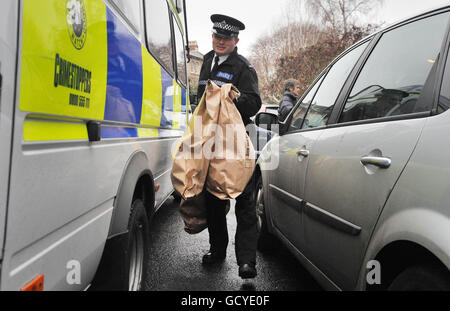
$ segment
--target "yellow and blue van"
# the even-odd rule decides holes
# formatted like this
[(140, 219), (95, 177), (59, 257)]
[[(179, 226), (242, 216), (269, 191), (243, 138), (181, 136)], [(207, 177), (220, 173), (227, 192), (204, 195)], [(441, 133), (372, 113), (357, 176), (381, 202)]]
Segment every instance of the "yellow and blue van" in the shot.
[(85, 290), (96, 280), (107, 283), (117, 289), (139, 290), (144, 288), (148, 253), (149, 225), (155, 212), (173, 192), (170, 178), (172, 149), (184, 131), (189, 117), (189, 104), (183, 2), (175, 0), (2, 0), (0, 14), (0, 208), (0, 290)]

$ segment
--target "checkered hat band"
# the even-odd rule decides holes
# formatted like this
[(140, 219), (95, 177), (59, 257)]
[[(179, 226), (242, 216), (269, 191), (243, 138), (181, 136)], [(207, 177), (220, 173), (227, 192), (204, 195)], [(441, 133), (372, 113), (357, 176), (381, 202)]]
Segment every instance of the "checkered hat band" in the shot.
[(214, 28), (216, 28), (220, 29), (237, 33), (241, 30), (240, 29), (239, 27), (227, 24), (225, 21), (221, 21), (223, 22), (218, 22), (214, 23)]

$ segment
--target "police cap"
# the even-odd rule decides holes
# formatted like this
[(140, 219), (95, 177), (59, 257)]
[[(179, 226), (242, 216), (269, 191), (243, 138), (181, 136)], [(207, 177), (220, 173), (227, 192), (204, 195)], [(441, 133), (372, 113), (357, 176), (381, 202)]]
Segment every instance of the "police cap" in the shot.
[(219, 14), (215, 14), (210, 16), (213, 23), (213, 33), (224, 36), (229, 37), (238, 37), (240, 30), (245, 30), (245, 25), (237, 19), (224, 15)]

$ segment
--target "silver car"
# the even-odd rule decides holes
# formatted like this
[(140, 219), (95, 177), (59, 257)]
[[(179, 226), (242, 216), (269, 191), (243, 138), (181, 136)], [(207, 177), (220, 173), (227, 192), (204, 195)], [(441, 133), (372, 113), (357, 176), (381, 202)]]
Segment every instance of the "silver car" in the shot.
[(325, 288), (340, 290), (369, 290), (450, 289), (450, 110), (450, 62), (449, 51), (450, 5), (398, 23), (367, 37), (344, 52), (323, 71), (280, 126), (279, 134), (266, 145), (258, 161), (259, 189), (257, 206), (261, 227), (259, 246), (261, 250), (271, 249), (281, 242), (289, 248), (299, 260)]

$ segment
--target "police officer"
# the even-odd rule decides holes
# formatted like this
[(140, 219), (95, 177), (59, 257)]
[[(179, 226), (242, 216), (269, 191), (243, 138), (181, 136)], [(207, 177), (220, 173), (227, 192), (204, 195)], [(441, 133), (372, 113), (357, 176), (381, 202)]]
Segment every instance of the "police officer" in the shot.
[[(208, 80), (212, 80), (218, 87), (231, 82), (241, 93), (239, 98), (234, 101), (245, 125), (251, 123), (250, 118), (258, 112), (261, 106), (257, 75), (254, 69), (247, 59), (237, 53), (237, 47), (239, 31), (244, 30), (246, 25), (236, 19), (223, 15), (215, 14), (210, 17), (213, 24), (213, 32), (212, 36), (213, 50), (204, 56), (204, 60), (201, 70), (198, 89), (198, 98), (202, 97)], [(255, 177), (253, 176), (243, 192), (236, 200), (235, 212), (237, 219), (237, 228), (235, 238), (235, 249), (237, 261), (239, 268), (239, 276), (244, 279), (256, 277), (256, 249), (258, 233), (255, 206)], [(227, 202), (219, 199), (207, 192), (206, 194), (208, 227), (210, 247), (209, 252), (203, 256), (202, 262), (206, 265), (220, 262), (225, 259), (228, 242), (228, 235), (226, 219), (226, 210)]]

